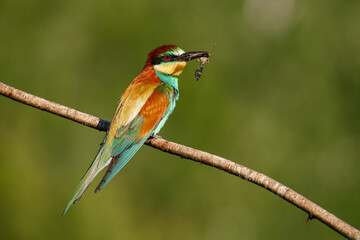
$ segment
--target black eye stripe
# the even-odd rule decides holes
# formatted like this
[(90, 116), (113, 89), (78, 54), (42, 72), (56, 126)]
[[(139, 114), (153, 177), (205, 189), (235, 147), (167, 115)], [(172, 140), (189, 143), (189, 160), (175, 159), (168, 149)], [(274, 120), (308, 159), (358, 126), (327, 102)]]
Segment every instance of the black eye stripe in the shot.
[(169, 62), (174, 60), (176, 56), (175, 55), (171, 55), (170, 54), (162, 56), (162, 61), (165, 62)]
[[(167, 62), (176, 61), (177, 56), (176, 55), (172, 55), (168, 54), (169, 55), (165, 55), (160, 57), (156, 57), (152, 59), (152, 63), (153, 65), (160, 64), (162, 62)], [(166, 59), (167, 58), (169, 59)]]
[(162, 57), (154, 57), (152, 60), (152, 64), (155, 65), (160, 64), (162, 61)]

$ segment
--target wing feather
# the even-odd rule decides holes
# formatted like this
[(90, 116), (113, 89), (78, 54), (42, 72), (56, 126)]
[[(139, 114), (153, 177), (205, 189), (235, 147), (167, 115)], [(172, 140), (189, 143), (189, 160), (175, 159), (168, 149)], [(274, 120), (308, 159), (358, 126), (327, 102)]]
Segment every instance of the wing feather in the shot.
[(106, 185), (125, 165), (139, 149), (153, 132), (156, 127), (166, 112), (169, 105), (169, 101), (167, 97), (164, 93), (155, 90), (152, 94), (132, 121), (125, 126), (120, 127), (112, 143), (112, 159), (104, 176), (95, 191), (96, 192)]
[(159, 83), (156, 82), (148, 83), (137, 82), (133, 81), (125, 91), (120, 99), (115, 113), (108, 132), (104, 145), (111, 145), (114, 140), (116, 135), (121, 136), (123, 135), (122, 131), (130, 124), (139, 113), (141, 109), (152, 94)]

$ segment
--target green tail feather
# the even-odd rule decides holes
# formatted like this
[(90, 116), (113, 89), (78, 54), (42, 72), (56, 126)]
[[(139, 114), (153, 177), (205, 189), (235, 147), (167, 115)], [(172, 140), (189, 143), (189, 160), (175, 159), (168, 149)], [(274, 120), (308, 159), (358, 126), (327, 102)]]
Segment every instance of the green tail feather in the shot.
[[(63, 216), (64, 216), (72, 204), (76, 204), (81, 198), (82, 196), (85, 192), (90, 184), (99, 172), (110, 163), (110, 156), (106, 156), (109, 151), (105, 151), (108, 148), (102, 147), (99, 151), (97, 155), (89, 168), (86, 173), (81, 180), (74, 192), (62, 215)], [(108, 161), (101, 161), (99, 160), (106, 159), (107, 157)]]

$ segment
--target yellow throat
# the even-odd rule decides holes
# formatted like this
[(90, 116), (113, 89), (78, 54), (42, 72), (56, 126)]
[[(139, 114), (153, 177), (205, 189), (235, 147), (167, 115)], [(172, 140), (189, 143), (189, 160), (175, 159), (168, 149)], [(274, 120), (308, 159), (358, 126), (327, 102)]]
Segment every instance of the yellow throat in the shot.
[(182, 72), (186, 65), (186, 64), (185, 60), (184, 62), (168, 62), (157, 65), (154, 66), (154, 69), (158, 72), (163, 74), (175, 76), (179, 76)]

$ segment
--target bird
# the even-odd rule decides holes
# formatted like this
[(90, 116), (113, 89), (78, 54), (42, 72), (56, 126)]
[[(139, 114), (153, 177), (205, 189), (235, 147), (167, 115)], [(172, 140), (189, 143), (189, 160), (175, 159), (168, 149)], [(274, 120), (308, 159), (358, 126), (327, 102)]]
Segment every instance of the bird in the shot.
[(200, 51), (186, 52), (176, 45), (163, 45), (151, 51), (140, 74), (136, 77), (133, 80), (123, 93), (118, 102), (117, 107), (108, 130), (100, 146), (100, 149), (92, 163), (78, 185), (65, 209), (61, 215), (64, 216), (72, 204), (76, 204), (84, 194), (90, 184), (100, 171), (107, 166), (106, 172), (95, 190), (95, 193), (102, 189), (124, 166), (134, 155), (146, 141), (150, 137), (158, 133), (163, 126), (174, 109), (179, 96), (178, 79), (188, 62), (193, 59), (201, 59), (210, 57), (210, 52)]

